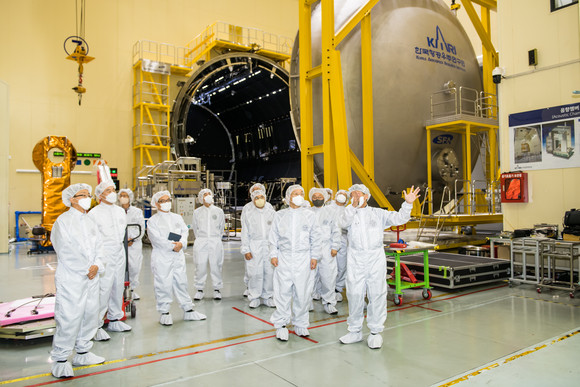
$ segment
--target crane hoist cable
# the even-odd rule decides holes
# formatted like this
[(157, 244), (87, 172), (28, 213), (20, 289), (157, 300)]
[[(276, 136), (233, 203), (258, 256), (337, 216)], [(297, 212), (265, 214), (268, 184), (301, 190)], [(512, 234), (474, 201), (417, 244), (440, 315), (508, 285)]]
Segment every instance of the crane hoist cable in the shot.
[[(79, 105), (81, 105), (82, 95), (86, 92), (86, 88), (83, 85), (83, 75), (84, 69), (83, 64), (91, 61), (96, 58), (88, 56), (89, 51), (89, 47), (84, 37), (85, 35), (85, 28), (86, 0), (75, 0), (76, 35), (67, 37), (64, 42), (64, 49), (67, 54), (66, 59), (72, 60), (78, 63), (78, 81), (77, 86), (71, 88), (77, 93)], [(80, 4), (80, 14), (79, 11), (79, 2)]]

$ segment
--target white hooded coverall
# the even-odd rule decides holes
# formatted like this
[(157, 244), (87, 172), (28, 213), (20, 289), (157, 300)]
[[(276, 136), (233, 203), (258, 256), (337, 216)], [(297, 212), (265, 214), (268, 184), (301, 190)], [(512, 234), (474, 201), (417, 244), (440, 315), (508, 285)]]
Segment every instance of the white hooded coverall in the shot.
[(310, 211), (314, 211), (316, 226), (319, 229), (321, 238), (320, 243), (320, 258), (318, 261), (317, 269), (320, 282), (320, 293), (323, 304), (327, 304), (336, 305), (335, 289), (337, 274), (337, 263), (336, 258), (331, 256), (331, 250), (340, 250), (341, 235), (335, 217), (335, 212), (327, 206), (321, 207), (312, 207)]
[(92, 339), (95, 335), (102, 316), (99, 316), (99, 274), (90, 280), (87, 275), (91, 266), (95, 264), (99, 268), (98, 273), (102, 275), (105, 269), (102, 259), (101, 238), (97, 226), (87, 215), (76, 209), (71, 208), (59, 216), (53, 226), (51, 234), (51, 241), (57, 255), (58, 264), (55, 274), (56, 293), (55, 312), (56, 331), (53, 340), (53, 348), (51, 352), (51, 358), (55, 361), (65, 361), (75, 348), (78, 353), (88, 352), (93, 346)]
[(270, 262), (269, 241), (269, 234), (274, 217), (276, 213), (271, 205), (268, 203), (261, 208), (256, 207), (252, 201), (245, 206), (241, 219), (242, 226), (241, 239), (241, 253), (244, 255), (248, 253), (252, 253), (252, 259), (245, 260), (246, 272), (248, 276), (248, 300), (262, 299), (266, 300), (273, 297), (273, 276), (274, 268)]
[(324, 207), (327, 208), (334, 213), (334, 218), (341, 235), (340, 240), (340, 246), (336, 257), (337, 271), (337, 276), (336, 280), (335, 289), (338, 293), (344, 291), (346, 277), (347, 259), (347, 231), (339, 227), (340, 220), (345, 210), (346, 206), (341, 206), (337, 205), (334, 201), (332, 201)]
[[(188, 234), (188, 228), (180, 215), (170, 212), (166, 213), (159, 211), (148, 220), (147, 233), (152, 245), (151, 262), (158, 313), (169, 313), (174, 294), (182, 309), (187, 312), (193, 309), (194, 305), (188, 291), (188, 285), (184, 250), (187, 246)], [(173, 251), (175, 245), (168, 239), (170, 232), (177, 234), (181, 236), (182, 249), (178, 252)]]
[(320, 259), (320, 233), (316, 226), (315, 218), (309, 208), (301, 207), (295, 209), (289, 208), (278, 211), (275, 215), (269, 237), (270, 243), (270, 258), (278, 257), (278, 265), (274, 270), (274, 281), (273, 286), (276, 309), (272, 315), (270, 320), (277, 329), (289, 324), (291, 319), (294, 327), (307, 328), (309, 324), (309, 317), (308, 310), (311, 302), (312, 286), (311, 276), (313, 275), (311, 268), (311, 259)]
[(225, 219), (223, 210), (213, 205), (207, 207), (203, 205), (195, 210), (193, 216), (193, 229), (195, 236), (195, 240), (193, 248), (195, 270), (194, 285), (197, 290), (204, 290), (207, 278), (207, 267), (209, 262), (211, 273), (212, 283), (214, 290), (219, 290), (223, 288), (222, 269), (224, 258), (224, 253), (222, 240), (225, 224)]
[(384, 229), (393, 226), (405, 224), (410, 218), (412, 205), (404, 202), (398, 212), (375, 208), (367, 206), (363, 208), (356, 209), (351, 205), (346, 206), (340, 225), (348, 231), (346, 288), (349, 308), (349, 316), (347, 320), (349, 332), (361, 332), (364, 315), (364, 299), (366, 294), (369, 301), (367, 309), (367, 325), (373, 335), (383, 331), (387, 315), (386, 298), (387, 294), (386, 271), (386, 258), (383, 243)]
[(126, 258), (123, 244), (127, 221), (125, 211), (120, 207), (114, 204), (108, 204), (101, 202), (88, 213), (88, 216), (97, 224), (101, 237), (103, 253), (103, 259), (105, 267), (105, 272), (100, 279), (100, 305), (99, 318), (101, 319), (100, 326), (105, 322), (102, 319), (106, 312), (108, 320), (119, 320), (123, 318), (124, 314), (122, 309), (126, 264)]
[(140, 285), (139, 278), (142, 265), (143, 256), (142, 249), (142, 238), (145, 232), (145, 222), (142, 210), (131, 205), (126, 212), (127, 224), (137, 224), (141, 226), (141, 230), (135, 226), (131, 226), (127, 228), (128, 240), (133, 240), (133, 245), (128, 246), (129, 264), (129, 279), (131, 288), (134, 290)]
[[(253, 200), (248, 203), (246, 203), (242, 209), (241, 219), (243, 219), (245, 214), (248, 210), (248, 209), (252, 207), (255, 208), (253, 201)], [(245, 265), (245, 270), (244, 277), (243, 281), (246, 286), (247, 289), (248, 285), (248, 278), (247, 265)], [(268, 202), (267, 201), (263, 209), (272, 209), (275, 213), (275, 211), (272, 205)], [(252, 189), (249, 190), (252, 191)]]

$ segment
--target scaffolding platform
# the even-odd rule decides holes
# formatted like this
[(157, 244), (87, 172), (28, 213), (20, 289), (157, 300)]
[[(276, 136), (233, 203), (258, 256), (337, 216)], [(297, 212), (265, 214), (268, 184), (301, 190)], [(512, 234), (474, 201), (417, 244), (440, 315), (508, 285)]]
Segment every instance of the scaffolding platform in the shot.
[[(429, 258), (428, 271), (429, 283), (431, 286), (452, 289), (473, 286), (493, 282), (506, 280), (510, 278), (510, 261), (506, 260), (465, 255), (436, 252), (429, 252)], [(408, 268), (412, 270), (416, 278), (421, 282), (424, 277), (424, 273), (423, 254), (402, 256), (400, 262), (406, 264)], [(396, 259), (387, 257), (387, 268), (392, 269), (396, 263)]]

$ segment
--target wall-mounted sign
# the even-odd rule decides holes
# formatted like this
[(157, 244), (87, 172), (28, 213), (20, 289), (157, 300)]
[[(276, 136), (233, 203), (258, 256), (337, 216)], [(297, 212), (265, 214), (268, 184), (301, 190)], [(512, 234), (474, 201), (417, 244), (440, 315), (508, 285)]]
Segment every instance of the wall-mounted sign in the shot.
[(580, 128), (580, 103), (576, 103), (519, 113), (509, 115), (510, 156), (511, 170), (525, 170), (554, 169), (576, 167), (580, 167), (580, 139), (578, 135)]
[[(77, 158), (101, 158), (101, 154), (99, 153), (81, 153), (77, 152)], [(64, 153), (59, 151), (56, 151), (52, 154), (55, 156), (60, 157), (58, 156), (63, 157), (64, 155)]]

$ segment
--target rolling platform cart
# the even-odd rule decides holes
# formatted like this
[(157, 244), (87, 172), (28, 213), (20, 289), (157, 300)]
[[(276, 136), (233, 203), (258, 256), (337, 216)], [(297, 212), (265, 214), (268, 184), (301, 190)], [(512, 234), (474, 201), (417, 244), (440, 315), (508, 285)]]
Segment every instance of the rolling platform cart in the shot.
[[(577, 279), (575, 282), (574, 265), (576, 261), (580, 262), (580, 242), (549, 240), (542, 243), (541, 273), (542, 279), (537, 286), (537, 292), (541, 293), (543, 288), (569, 291), (570, 298), (575, 298), (575, 292), (580, 289), (580, 285)], [(568, 280), (557, 278), (558, 274), (562, 273), (563, 269), (557, 269), (557, 263), (563, 261), (567, 263), (565, 271), (569, 270), (569, 276)], [(548, 265), (548, 276), (544, 276), (545, 270), (545, 266), (546, 260)]]
[[(419, 282), (403, 281), (401, 277), (401, 256), (422, 254), (424, 268), (429, 266), (428, 249), (410, 249), (402, 250), (398, 248), (386, 248), (385, 253), (389, 258), (387, 258), (388, 261), (394, 259), (394, 267), (395, 279), (391, 278), (387, 280), (387, 284), (395, 286), (394, 303), (398, 306), (403, 305), (403, 294), (402, 290), (406, 289), (423, 287), (422, 297), (427, 300), (432, 297), (429, 282), (429, 275), (428, 270), (424, 276), (423, 281)], [(410, 277), (414, 279), (413, 274), (409, 271), (406, 278)], [(404, 268), (408, 271), (408, 268), (404, 264)]]

